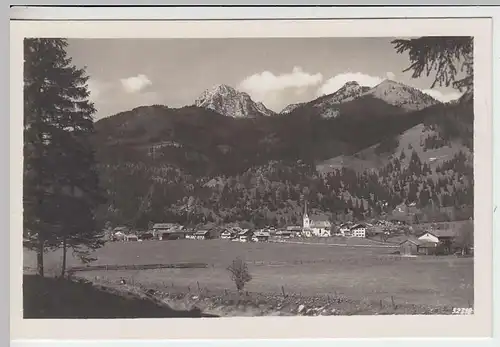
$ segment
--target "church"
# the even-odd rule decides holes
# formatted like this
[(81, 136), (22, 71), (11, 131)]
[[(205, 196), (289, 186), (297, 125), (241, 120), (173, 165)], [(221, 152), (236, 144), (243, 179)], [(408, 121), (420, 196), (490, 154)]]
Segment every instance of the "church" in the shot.
[(302, 234), (307, 237), (327, 237), (331, 236), (331, 231), (332, 225), (330, 221), (326, 218), (318, 218), (320, 217), (310, 218), (307, 209), (307, 201), (305, 205), (303, 217)]

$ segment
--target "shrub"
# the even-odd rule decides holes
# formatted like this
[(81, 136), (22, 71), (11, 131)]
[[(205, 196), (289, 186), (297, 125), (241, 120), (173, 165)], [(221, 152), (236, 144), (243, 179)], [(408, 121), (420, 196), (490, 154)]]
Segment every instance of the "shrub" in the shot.
[(234, 282), (238, 291), (242, 291), (246, 283), (251, 282), (252, 278), (247, 265), (241, 258), (236, 258), (232, 263), (227, 269), (230, 272), (232, 281)]

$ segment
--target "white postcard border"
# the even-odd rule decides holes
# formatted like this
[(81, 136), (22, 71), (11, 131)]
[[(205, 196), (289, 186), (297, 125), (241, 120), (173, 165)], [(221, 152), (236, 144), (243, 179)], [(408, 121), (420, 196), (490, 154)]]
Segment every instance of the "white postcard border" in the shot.
[[(179, 339), (298, 338), (372, 338), (417, 337), (423, 331), (427, 337), (486, 337), (492, 335), (491, 312), (492, 296), (491, 265), (492, 156), (491, 33), (491, 22), (487, 19), (406, 19), (385, 21), (364, 19), (362, 25), (353, 20), (329, 21), (305, 21), (173, 22), (25, 22), (19, 21), (11, 23), (11, 163), (11, 238), (11, 338), (18, 339)], [(22, 158), (22, 117), (16, 115), (22, 114), (22, 38), (26, 36), (48, 37), (166, 37), (167, 33), (179, 37), (310, 37), (327, 36), (372, 36), (471, 35), (475, 37), (475, 168), (475, 230), (482, 231), (476, 233), (476, 249), (482, 250), (475, 255), (475, 302), (476, 314), (472, 316), (427, 316), (273, 317), (195, 319), (85, 320), (22, 320), (22, 304), (21, 279), (22, 260), (21, 232), (22, 224)], [(384, 329), (388, 326), (394, 326), (398, 329)]]

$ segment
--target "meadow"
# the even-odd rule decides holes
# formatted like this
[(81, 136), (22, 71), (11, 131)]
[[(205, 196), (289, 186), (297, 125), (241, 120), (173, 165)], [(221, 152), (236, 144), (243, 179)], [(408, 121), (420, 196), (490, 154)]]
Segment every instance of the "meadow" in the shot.
[[(473, 304), (473, 258), (422, 256), (414, 258), (402, 258), (392, 253), (398, 248), (386, 247), (371, 247), (367, 244), (363, 247), (318, 244), (283, 243), (244, 243), (221, 240), (177, 240), (173, 241), (116, 242), (107, 244), (93, 254), (96, 259), (91, 265), (130, 265), (199, 262), (208, 264), (207, 268), (197, 269), (177, 269), (90, 271), (78, 272), (77, 275), (92, 280), (104, 280), (116, 283), (123, 279), (130, 283), (137, 283), (156, 290), (170, 290), (193, 291), (203, 289), (214, 291), (234, 290), (234, 286), (226, 269), (237, 256), (247, 261), (253, 280), (244, 288), (250, 292), (291, 293), (307, 296), (326, 295), (341, 295), (357, 300), (367, 300), (375, 302), (392, 298), (398, 303), (421, 305), (448, 305), (458, 307), (467, 307)], [(45, 261), (47, 270), (57, 272), (61, 262), (61, 251), (46, 254)], [(35, 254), (25, 250), (24, 257), (24, 267), (35, 268)], [(81, 266), (79, 260), (69, 255), (68, 266)]]

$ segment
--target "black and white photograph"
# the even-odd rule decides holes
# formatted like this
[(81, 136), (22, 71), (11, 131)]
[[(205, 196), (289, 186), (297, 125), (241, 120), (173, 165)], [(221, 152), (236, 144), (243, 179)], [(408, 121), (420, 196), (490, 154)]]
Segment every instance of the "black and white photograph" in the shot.
[(243, 317), (285, 317), (373, 316), (471, 316), (475, 314), (475, 253), (482, 251), (474, 243), (476, 230), (475, 209), (475, 150), (477, 144), (474, 83), (475, 36), (419, 35), (410, 36), (113, 38), (27, 37), (23, 39), (22, 315), (24, 319), (82, 319), (199, 318), (203, 321)]

